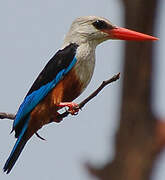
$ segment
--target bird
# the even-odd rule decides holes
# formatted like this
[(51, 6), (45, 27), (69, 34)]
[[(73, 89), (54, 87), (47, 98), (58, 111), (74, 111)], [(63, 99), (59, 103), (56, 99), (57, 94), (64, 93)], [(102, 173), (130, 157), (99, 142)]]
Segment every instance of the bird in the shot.
[(63, 120), (58, 118), (60, 109), (64, 107), (68, 107), (68, 111), (73, 115), (78, 114), (78, 105), (73, 100), (77, 98), (85, 89), (91, 80), (94, 71), (95, 63), (95, 52), (97, 45), (107, 40), (132, 40), (139, 41), (152, 40), (150, 41), (158, 40), (158, 38), (114, 25), (106, 18), (95, 16), (85, 16), (77, 18), (73, 21), (69, 30), (64, 39), (64, 41), (61, 47), (57, 52), (48, 62), (36, 79), (25, 97), (16, 114), (11, 132), (15, 131), (16, 142), (2, 170), (8, 174), (11, 171), (22, 151), (29, 139), (41, 128), (45, 125), (51, 122), (59, 123)]

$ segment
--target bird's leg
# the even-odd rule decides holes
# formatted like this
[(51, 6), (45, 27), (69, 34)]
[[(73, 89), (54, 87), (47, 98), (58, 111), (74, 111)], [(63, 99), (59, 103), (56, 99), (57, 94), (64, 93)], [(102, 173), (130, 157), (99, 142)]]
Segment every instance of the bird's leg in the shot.
[(70, 108), (68, 110), (68, 112), (72, 115), (77, 115), (79, 110), (79, 105), (77, 103), (71, 102), (62, 102), (58, 104), (57, 107), (61, 108), (66, 107)]

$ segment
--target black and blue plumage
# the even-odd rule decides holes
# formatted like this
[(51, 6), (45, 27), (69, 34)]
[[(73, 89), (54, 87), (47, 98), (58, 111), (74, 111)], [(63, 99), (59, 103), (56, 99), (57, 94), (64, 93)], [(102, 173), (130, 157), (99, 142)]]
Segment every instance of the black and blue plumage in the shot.
[(62, 50), (59, 50), (51, 59), (47, 64), (38, 77), (27, 94), (16, 115), (16, 117), (13, 124), (13, 127), (12, 131), (15, 131), (15, 137), (18, 138), (14, 147), (4, 167), (4, 172), (5, 170), (8, 174), (15, 163), (18, 157), (25, 145), (28, 139), (26, 138), (26, 134), (30, 118), (30, 114), (33, 109), (42, 101), (43, 101), (45, 97), (57, 84), (60, 80), (64, 78), (65, 75), (72, 69), (75, 64), (77, 60), (75, 56), (78, 45), (72, 43)]

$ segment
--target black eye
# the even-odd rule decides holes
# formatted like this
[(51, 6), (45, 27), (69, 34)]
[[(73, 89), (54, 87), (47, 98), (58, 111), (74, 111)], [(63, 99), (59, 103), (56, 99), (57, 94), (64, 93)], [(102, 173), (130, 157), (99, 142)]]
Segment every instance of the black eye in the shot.
[(103, 29), (107, 29), (108, 28), (108, 24), (104, 21), (102, 20), (98, 20), (94, 22), (93, 25), (95, 28), (100, 30)]

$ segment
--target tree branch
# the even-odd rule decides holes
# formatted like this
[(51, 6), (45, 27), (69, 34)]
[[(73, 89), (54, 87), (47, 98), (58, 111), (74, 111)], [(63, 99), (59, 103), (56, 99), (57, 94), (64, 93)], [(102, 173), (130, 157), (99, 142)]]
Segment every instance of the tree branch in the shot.
[[(120, 73), (117, 73), (119, 74), (113, 76), (113, 77), (106, 81), (103, 81), (102, 83), (94, 92), (81, 102), (79, 104), (77, 108), (75, 109), (82, 109), (86, 103), (87, 103), (93, 98), (107, 85), (119, 79), (120, 77)], [(14, 114), (2, 112), (0, 112), (0, 119), (7, 119), (14, 120), (16, 115)], [(66, 117), (70, 114), (70, 112), (66, 110), (64, 113), (58, 115), (57, 118), (57, 119), (61, 119), (60, 120)], [(46, 140), (42, 137), (36, 132), (36, 134), (35, 132), (36, 136), (42, 140)]]
[[(81, 102), (79, 104), (77, 108), (80, 109), (82, 109), (85, 105), (86, 104), (98, 94), (104, 87), (113, 82), (119, 79), (120, 77), (120, 73), (119, 73), (115, 75), (111, 78), (105, 81), (103, 81), (101, 85), (91, 94), (85, 99)], [(8, 113), (2, 112), (0, 112), (0, 119), (7, 119), (14, 120), (15, 118), (15, 114)], [(59, 119), (67, 117), (70, 113), (67, 111), (63, 112), (65, 113), (59, 114), (59, 116), (57, 118)], [(38, 137), (38, 134), (37, 135)]]

